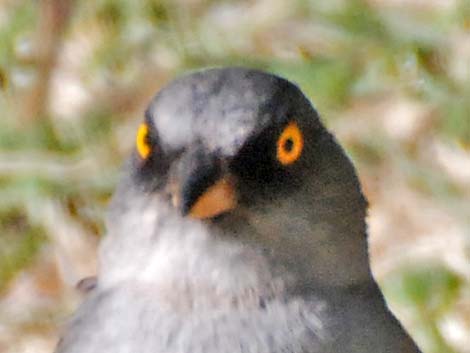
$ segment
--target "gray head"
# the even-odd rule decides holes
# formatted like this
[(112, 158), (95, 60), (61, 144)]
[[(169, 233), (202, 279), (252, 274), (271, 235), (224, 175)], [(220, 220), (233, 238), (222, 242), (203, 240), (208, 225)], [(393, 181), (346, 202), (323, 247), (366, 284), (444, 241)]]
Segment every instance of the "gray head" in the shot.
[[(119, 189), (158, 198), (181, 217), (192, 218), (217, 229), (225, 236), (240, 242), (256, 245), (270, 256), (273, 262), (293, 273), (301, 273), (308, 278), (306, 285), (325, 286), (348, 286), (371, 280), (368, 262), (365, 224), (366, 202), (362, 194), (353, 166), (333, 137), (323, 126), (315, 109), (297, 86), (284, 79), (261, 71), (239, 68), (222, 68), (196, 72), (179, 78), (160, 91), (150, 104), (137, 134), (136, 148), (129, 165), (131, 172)], [(111, 211), (113, 215), (123, 211), (123, 192), (118, 191)]]

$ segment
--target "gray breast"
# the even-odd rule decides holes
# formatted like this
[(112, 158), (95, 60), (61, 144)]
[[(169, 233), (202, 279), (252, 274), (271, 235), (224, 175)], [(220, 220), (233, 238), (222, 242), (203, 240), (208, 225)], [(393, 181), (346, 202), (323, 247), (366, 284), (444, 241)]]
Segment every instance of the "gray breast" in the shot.
[(212, 353), (263, 352), (267, 353), (288, 352), (296, 353), (305, 352), (314, 353), (327, 352), (328, 338), (325, 333), (325, 320), (321, 316), (321, 303), (297, 301), (285, 302), (274, 300), (253, 307), (235, 306), (219, 310), (199, 310), (195, 309), (175, 311), (159, 304), (152, 298), (152, 293), (144, 288), (133, 285), (106, 291), (97, 291), (90, 296), (70, 325), (69, 334), (63, 338), (57, 353), (92, 353), (105, 352), (128, 353), (153, 353), (157, 352), (174, 353)]

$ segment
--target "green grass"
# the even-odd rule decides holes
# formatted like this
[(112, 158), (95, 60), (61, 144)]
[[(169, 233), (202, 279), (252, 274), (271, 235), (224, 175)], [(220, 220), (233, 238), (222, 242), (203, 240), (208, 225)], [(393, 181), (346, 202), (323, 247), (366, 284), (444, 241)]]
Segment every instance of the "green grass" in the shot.
[[(41, 249), (50, 239), (42, 226), (26, 210), (44, 200), (59, 200), (68, 214), (92, 234), (103, 233), (103, 212), (117, 180), (119, 168), (128, 152), (122, 146), (132, 145), (133, 132), (123, 133), (123, 127), (141, 119), (145, 103), (162, 84), (178, 73), (206, 66), (243, 65), (265, 69), (295, 81), (313, 101), (323, 117), (330, 123), (341, 124), (344, 113), (359, 101), (373, 101), (395, 95), (427, 105), (433, 113), (432, 122), (419, 137), (424, 139), (436, 136), (448, 142), (470, 147), (470, 80), (455, 80), (449, 67), (453, 55), (447, 39), (457, 28), (470, 30), (470, 4), (462, 0), (457, 8), (449, 11), (433, 10), (408, 11), (369, 5), (365, 0), (345, 1), (342, 7), (322, 1), (297, 0), (275, 21), (256, 24), (233, 24), (229, 32), (211, 19), (221, 6), (247, 6), (247, 2), (229, 1), (193, 2), (182, 7), (171, 1), (147, 0), (136, 2), (128, 0), (101, 0), (93, 2), (75, 2), (67, 25), (63, 30), (63, 43), (50, 44), (56, 61), (82, 80), (92, 99), (80, 113), (65, 117), (55, 116), (47, 102), (34, 102), (31, 95), (44, 69), (44, 63), (33, 53), (45, 47), (42, 42), (35, 42), (44, 10), (42, 2), (22, 0), (1, 4), (0, 45), (0, 290), (5, 290), (18, 273), (27, 268)], [(470, 285), (442, 264), (427, 265), (411, 264), (384, 279), (383, 285), (389, 298), (401, 305), (412, 308), (431, 352), (451, 352), (436, 326), (445, 311), (451, 310), (461, 288)], [(349, 152), (367, 171), (393, 162), (402, 169), (409, 185), (416, 191), (433, 199), (458, 204), (465, 191), (435, 169), (434, 165), (420, 160), (414, 146), (399, 146), (382, 132), (361, 139), (349, 141)], [(18, 168), (14, 162), (22, 158), (34, 164), (42, 161), (44, 166), (62, 164), (64, 176), (38, 172), (38, 168)], [(313, 24), (322, 30), (309, 32), (301, 40), (288, 31), (287, 21), (308, 27)], [(63, 59), (60, 55), (72, 42), (77, 53), (89, 52), (77, 63)], [(92, 159), (96, 166), (86, 173), (73, 173), (73, 163)], [(322, 39), (326, 47), (309, 47), (310, 39)], [(232, 18), (242, 21), (251, 11), (247, 10)], [(46, 110), (37, 109), (33, 104), (44, 104)], [(239, 44), (239, 38), (246, 39), (246, 44)]]
[(464, 283), (462, 278), (454, 272), (447, 268), (444, 264), (426, 262), (428, 263), (414, 263), (399, 269), (397, 269), (383, 280), (382, 285), (385, 295), (388, 299), (406, 308), (412, 312), (415, 319), (415, 330), (420, 337), (426, 348), (426, 352), (445, 353), (455, 352), (446, 342), (439, 330), (438, 323), (442, 318), (453, 306), (460, 293)]

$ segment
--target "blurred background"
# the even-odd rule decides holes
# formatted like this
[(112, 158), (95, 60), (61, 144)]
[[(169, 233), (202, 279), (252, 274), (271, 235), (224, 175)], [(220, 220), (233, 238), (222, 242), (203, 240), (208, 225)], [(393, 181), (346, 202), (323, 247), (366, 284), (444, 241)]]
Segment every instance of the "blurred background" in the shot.
[(119, 167), (133, 146), (135, 132), (148, 101), (161, 86), (182, 72), (207, 66), (244, 65), (269, 70), (297, 82), (314, 103), (329, 128), (334, 131), (355, 162), (371, 205), (369, 217), (372, 266), (391, 306), (426, 353), (470, 352), (470, 0), (257, 0), (243, 1), (177, 0), (107, 0), (85, 1), (57, 0), (1, 0), (0, 5), (0, 353), (51, 352), (62, 324), (81, 300), (73, 285), (81, 278), (96, 273), (96, 245), (105, 231), (103, 224), (107, 202), (116, 184)]

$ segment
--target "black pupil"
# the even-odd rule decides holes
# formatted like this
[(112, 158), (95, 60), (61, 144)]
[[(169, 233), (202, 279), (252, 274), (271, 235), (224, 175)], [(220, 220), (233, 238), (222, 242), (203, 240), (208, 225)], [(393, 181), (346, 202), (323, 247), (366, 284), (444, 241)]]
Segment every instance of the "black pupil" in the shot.
[(149, 132), (148, 132), (144, 135), (143, 142), (146, 146), (150, 146), (151, 144), (151, 140)]
[(284, 150), (287, 152), (291, 152), (293, 148), (294, 144), (294, 140), (293, 142), (292, 138), (288, 138), (288, 140), (287, 138), (284, 144)]

